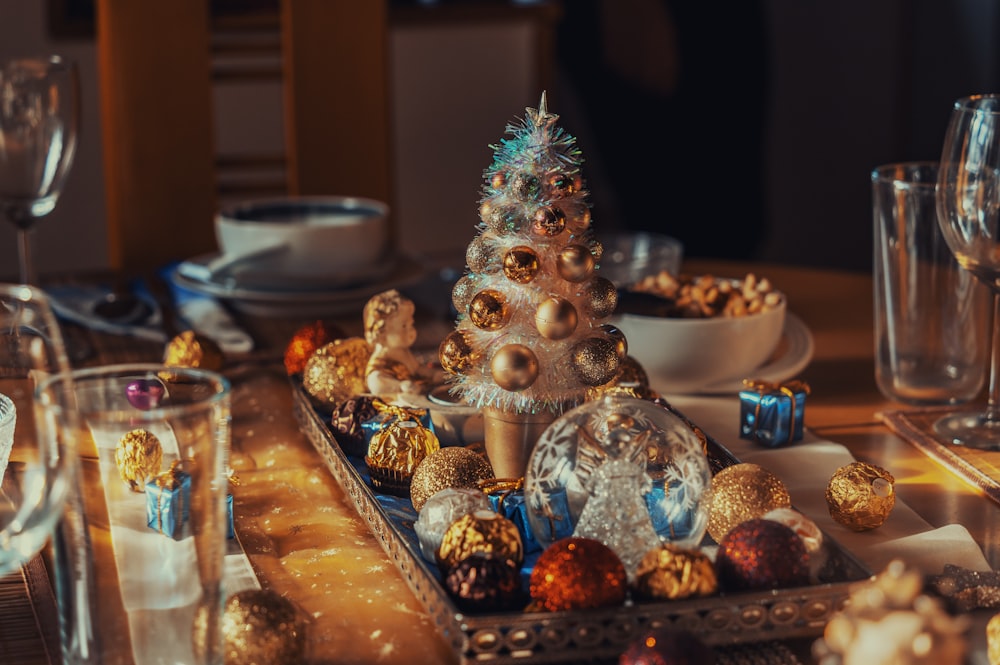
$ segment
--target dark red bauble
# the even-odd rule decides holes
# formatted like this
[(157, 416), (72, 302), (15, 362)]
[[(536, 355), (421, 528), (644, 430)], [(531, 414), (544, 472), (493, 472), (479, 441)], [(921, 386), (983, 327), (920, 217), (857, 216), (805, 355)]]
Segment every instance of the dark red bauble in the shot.
[(731, 529), (722, 539), (716, 558), (716, 569), (720, 585), (725, 590), (758, 590), (802, 586), (809, 584), (808, 554), (802, 540), (793, 530), (783, 524), (769, 520), (756, 518), (741, 523)]
[(670, 628), (659, 628), (647, 633), (631, 645), (619, 658), (619, 665), (714, 665), (716, 661), (715, 652), (691, 632)]
[(624, 603), (626, 595), (627, 579), (624, 566), (615, 552), (597, 540), (585, 538), (570, 537), (556, 541), (543, 551), (531, 573), (529, 587), (533, 605), (543, 610), (558, 611), (589, 609), (618, 606)]

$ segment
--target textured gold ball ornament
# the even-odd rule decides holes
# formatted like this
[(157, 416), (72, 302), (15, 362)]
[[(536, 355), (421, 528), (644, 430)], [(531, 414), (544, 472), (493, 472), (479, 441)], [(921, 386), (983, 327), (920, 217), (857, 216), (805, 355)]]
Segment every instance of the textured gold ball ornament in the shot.
[(628, 349), (627, 340), (624, 333), (617, 327), (611, 324), (604, 324), (599, 326), (599, 330), (605, 334), (615, 345), (616, 351), (620, 360), (624, 360), (628, 354)]
[(437, 553), (437, 561), (442, 570), (446, 570), (473, 554), (481, 554), (509, 561), (519, 568), (523, 562), (524, 556), (523, 544), (516, 525), (510, 520), (490, 510), (479, 510), (459, 518), (449, 526), (443, 537)]
[(502, 389), (516, 392), (530, 387), (537, 378), (539, 370), (538, 360), (534, 353), (529, 347), (519, 344), (507, 344), (496, 351), (491, 361), (491, 373), (496, 384)]
[(705, 554), (698, 550), (688, 550), (664, 543), (647, 552), (641, 560), (636, 570), (634, 586), (636, 592), (641, 598), (660, 600), (673, 600), (712, 595), (718, 590), (718, 584), (713, 563)]
[(500, 292), (494, 289), (485, 289), (474, 296), (469, 304), (469, 316), (474, 325), (484, 330), (493, 331), (500, 329), (507, 323), (509, 316), (509, 310), (506, 297)]
[(213, 371), (218, 371), (222, 368), (224, 359), (223, 352), (216, 342), (207, 337), (188, 330), (179, 334), (169, 341), (164, 352), (163, 364), (170, 367), (198, 368)]
[(589, 337), (575, 344), (571, 352), (571, 368), (578, 381), (587, 386), (594, 387), (602, 385), (608, 382), (616, 375), (619, 365), (619, 360), (615, 345), (611, 340), (601, 337)]
[(607, 318), (613, 314), (617, 304), (617, 291), (615, 285), (609, 280), (603, 277), (595, 276), (587, 284), (585, 288), (585, 295), (587, 299), (587, 305), (591, 315), (597, 319)]
[(535, 322), (536, 328), (543, 337), (552, 340), (559, 340), (564, 339), (572, 335), (578, 325), (578, 314), (574, 305), (567, 299), (557, 296), (553, 296), (542, 301), (536, 309)]
[(368, 392), (365, 382), (365, 370), (372, 351), (365, 340), (359, 337), (352, 337), (333, 341), (317, 349), (307, 361), (303, 373), (303, 386), (306, 391), (317, 403), (330, 410), (351, 397)]
[(570, 196), (578, 191), (577, 180), (571, 175), (561, 172), (556, 172), (547, 174), (546, 181), (547, 189), (551, 198), (564, 198)]
[(127, 483), (132, 491), (140, 493), (144, 492), (147, 479), (159, 473), (161, 468), (163, 453), (161, 442), (153, 433), (143, 429), (133, 429), (122, 436), (118, 442), (115, 452), (115, 459), (121, 479)]
[(556, 206), (545, 206), (536, 210), (533, 217), (532, 232), (538, 235), (546, 237), (554, 237), (559, 235), (566, 227), (566, 215), (560, 207)]
[(505, 276), (513, 282), (523, 284), (531, 282), (538, 273), (540, 266), (540, 260), (534, 249), (525, 245), (519, 245), (509, 250), (504, 254), (502, 265)]
[[(223, 639), (224, 665), (266, 664), (271, 665), (299, 665), (305, 661), (307, 645), (307, 623), (302, 613), (288, 600), (273, 591), (264, 589), (247, 589), (231, 595), (225, 604), (220, 624)], [(204, 654), (208, 614), (205, 608), (199, 608), (193, 626), (193, 640), (196, 653)]]
[(448, 334), (439, 346), (439, 361), (445, 370), (453, 374), (463, 374), (471, 367), (475, 352), (463, 332), (456, 330)]
[(448, 446), (435, 451), (422, 460), (414, 471), (410, 486), (410, 497), (414, 508), (419, 512), (430, 497), (442, 490), (450, 488), (463, 488), (478, 489), (480, 481), (494, 479), (494, 473), (489, 461), (482, 455), (471, 449), (457, 446)]
[(519, 172), (514, 175), (511, 184), (511, 191), (515, 197), (522, 201), (531, 201), (537, 199), (541, 190), (541, 183), (537, 177), (529, 173)]
[(753, 463), (740, 463), (722, 469), (712, 478), (709, 504), (708, 533), (718, 544), (734, 526), (751, 519), (758, 518), (775, 509), (791, 507), (790, 495), (781, 480), (765, 468)]
[(466, 259), (466, 264), (471, 271), (478, 273), (489, 273), (494, 272), (500, 268), (500, 262), (496, 245), (492, 239), (484, 235), (477, 235), (470, 243), (467, 248)]
[(478, 279), (472, 276), (467, 274), (458, 279), (452, 289), (452, 303), (458, 313), (463, 314), (467, 312), (470, 303), (473, 297), (478, 291)]
[(593, 272), (595, 263), (594, 257), (589, 248), (580, 244), (570, 244), (563, 248), (556, 257), (556, 266), (558, 274), (565, 280), (574, 283), (582, 282), (589, 278)]
[(497, 235), (504, 235), (516, 231), (519, 225), (518, 220), (518, 213), (515, 209), (486, 200), (479, 206), (480, 218), (490, 231)]
[(877, 528), (885, 522), (895, 504), (894, 479), (889, 472), (878, 466), (862, 462), (855, 462), (838, 469), (832, 476), (825, 493), (826, 499), (831, 517), (840, 524), (855, 531), (863, 531)]

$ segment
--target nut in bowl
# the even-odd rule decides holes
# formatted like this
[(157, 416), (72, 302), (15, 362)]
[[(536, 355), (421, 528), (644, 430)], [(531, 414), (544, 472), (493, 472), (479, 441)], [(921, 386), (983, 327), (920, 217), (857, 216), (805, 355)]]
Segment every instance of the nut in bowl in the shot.
[(673, 278), (659, 274), (640, 282), (622, 292), (618, 310), (613, 322), (627, 337), (629, 353), (646, 369), (652, 388), (667, 394), (697, 393), (725, 383), (753, 377), (754, 371), (768, 360), (778, 347), (785, 326), (786, 299), (767, 282), (750, 275), (743, 279), (714, 278), (710, 276)]
[(222, 208), (216, 216), (215, 224), (216, 236), (223, 258), (248, 270), (280, 276), (305, 279), (365, 273), (390, 262), (388, 222), (389, 207), (383, 202), (358, 197), (327, 196), (278, 198), (244, 202)]

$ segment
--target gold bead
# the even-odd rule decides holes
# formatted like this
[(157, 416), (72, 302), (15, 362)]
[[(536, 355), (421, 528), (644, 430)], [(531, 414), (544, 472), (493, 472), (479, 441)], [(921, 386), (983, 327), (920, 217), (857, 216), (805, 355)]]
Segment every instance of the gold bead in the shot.
[(783, 483), (767, 469), (752, 463), (740, 463), (722, 469), (712, 478), (707, 531), (718, 544), (734, 526), (751, 519), (761, 517), (766, 513), (777, 508), (788, 508), (791, 504), (789, 493)]
[(593, 271), (595, 263), (594, 257), (589, 248), (579, 244), (572, 244), (562, 248), (556, 258), (557, 271), (562, 278), (572, 283), (579, 283), (589, 278)]
[(503, 271), (506, 277), (512, 281), (520, 284), (524, 284), (532, 281), (538, 273), (540, 266), (539, 257), (533, 248), (523, 245), (519, 245), (507, 251), (503, 258)]
[(578, 380), (584, 385), (594, 387), (602, 385), (611, 380), (617, 372), (619, 365), (619, 360), (614, 343), (603, 337), (588, 337), (575, 345), (571, 353), (571, 369)]
[(596, 275), (585, 287), (585, 294), (590, 314), (594, 319), (603, 319), (612, 315), (617, 305), (617, 291), (615, 286), (610, 280)]
[(551, 238), (559, 235), (566, 227), (566, 215), (560, 207), (556, 206), (545, 206), (536, 210), (533, 217), (532, 232), (538, 235)]
[(474, 355), (474, 351), (467, 338), (463, 332), (456, 330), (448, 334), (439, 346), (439, 361), (445, 370), (453, 374), (461, 374), (468, 370), (472, 363)]
[(484, 330), (495, 331), (505, 326), (509, 317), (509, 311), (506, 297), (500, 292), (494, 289), (485, 289), (474, 296), (469, 305), (469, 316), (474, 325)]
[(536, 328), (543, 337), (553, 340), (559, 340), (564, 339), (572, 335), (578, 325), (578, 316), (575, 306), (568, 300), (558, 296), (551, 296), (540, 303), (536, 311), (535, 320)]
[(561, 172), (555, 172), (547, 175), (546, 180), (547, 189), (551, 198), (564, 198), (570, 196), (578, 190), (578, 180), (571, 175)]
[(499, 268), (500, 262), (498, 257), (496, 244), (489, 237), (482, 235), (477, 235), (470, 243), (467, 248), (466, 257), (466, 264), (471, 271), (477, 273), (494, 272)]
[(496, 384), (504, 390), (515, 391), (523, 390), (531, 386), (537, 378), (539, 369), (538, 361), (532, 350), (526, 346), (519, 344), (508, 344), (498, 349), (491, 361), (491, 373)]
[(825, 495), (831, 517), (839, 523), (855, 531), (863, 531), (876, 528), (884, 523), (895, 505), (894, 478), (889, 472), (878, 466), (862, 462), (855, 462), (837, 469), (828, 484)]
[(540, 183), (537, 177), (529, 173), (519, 172), (514, 175), (511, 184), (511, 191), (516, 198), (522, 201), (529, 201), (536, 200), (540, 193)]

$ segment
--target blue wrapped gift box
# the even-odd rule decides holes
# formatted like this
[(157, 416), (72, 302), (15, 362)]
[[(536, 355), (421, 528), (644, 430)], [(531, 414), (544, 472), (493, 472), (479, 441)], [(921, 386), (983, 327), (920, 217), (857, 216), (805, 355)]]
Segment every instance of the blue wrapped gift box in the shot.
[(809, 393), (809, 386), (800, 380), (779, 384), (756, 381), (743, 381), (746, 388), (740, 392), (741, 411), (740, 416), (740, 437), (768, 447), (779, 447), (800, 440), (803, 436), (803, 423), (806, 398)]
[(178, 536), (183, 524), (189, 518), (191, 484), (190, 475), (173, 467), (168, 471), (160, 474), (147, 482), (145, 486), (147, 524), (151, 528), (170, 537)]

